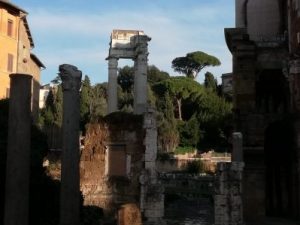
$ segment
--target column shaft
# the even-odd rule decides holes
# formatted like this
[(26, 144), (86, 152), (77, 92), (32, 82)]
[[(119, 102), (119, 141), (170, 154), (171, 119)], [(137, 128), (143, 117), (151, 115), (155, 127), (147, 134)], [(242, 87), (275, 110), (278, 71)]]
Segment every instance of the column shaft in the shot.
[(80, 153), (79, 150), (79, 121), (80, 117), (79, 90), (81, 82), (81, 71), (78, 71), (77, 68), (69, 65), (62, 65), (60, 68), (60, 75), (62, 80), (63, 94), (63, 143), (62, 156), (61, 187), (60, 225), (80, 225), (80, 187), (79, 164)]
[(28, 225), (29, 191), (30, 158), (31, 118), (31, 92), (32, 76), (23, 74), (13, 74), (9, 76), (11, 80), (10, 87), (9, 114), (9, 123), (8, 138), (7, 153), (6, 176), (5, 208), (4, 221), (4, 225)]
[(147, 53), (143, 53), (145, 54), (138, 55), (135, 61), (135, 65), (134, 72), (135, 72), (134, 77), (134, 113), (137, 114), (141, 114), (145, 112), (146, 112), (147, 103), (148, 99), (147, 92), (147, 61), (148, 61), (147, 57)]
[(109, 68), (108, 87), (107, 91), (108, 95), (108, 113), (110, 113), (114, 112), (118, 110), (117, 89), (118, 85), (117, 84), (117, 78), (118, 72), (117, 70), (118, 62), (117, 58), (109, 58), (109, 64), (108, 62)]

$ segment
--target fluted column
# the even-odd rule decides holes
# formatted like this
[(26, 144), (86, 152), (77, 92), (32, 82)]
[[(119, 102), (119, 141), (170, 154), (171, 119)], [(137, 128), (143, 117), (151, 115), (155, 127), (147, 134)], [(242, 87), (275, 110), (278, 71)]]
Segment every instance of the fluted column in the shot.
[(108, 91), (107, 89), (108, 95), (108, 113), (110, 113), (114, 112), (118, 110), (117, 89), (117, 79), (118, 73), (117, 69), (118, 65), (118, 59), (116, 58), (109, 58), (108, 61), (109, 61), (108, 64), (109, 75), (108, 80)]
[(147, 85), (147, 79), (148, 57), (148, 43), (151, 39), (147, 36), (146, 35), (142, 35), (137, 37), (137, 50), (136, 48), (137, 55), (134, 66), (134, 113), (137, 114), (141, 114), (145, 112), (146, 112), (147, 104), (148, 100)]
[(63, 138), (61, 179), (61, 194), (60, 221), (60, 225), (80, 225), (80, 188), (79, 165), (80, 152), (79, 151), (79, 122), (80, 116), (79, 91), (81, 84), (82, 73), (75, 66), (64, 64), (59, 67), (59, 74), (62, 80), (63, 98)]
[(29, 193), (30, 156), (31, 122), (31, 92), (32, 76), (24, 74), (11, 74), (10, 79), (9, 119), (8, 123), (9, 125), (7, 150), (6, 173), (5, 209), (4, 221), (4, 225), (28, 225)]

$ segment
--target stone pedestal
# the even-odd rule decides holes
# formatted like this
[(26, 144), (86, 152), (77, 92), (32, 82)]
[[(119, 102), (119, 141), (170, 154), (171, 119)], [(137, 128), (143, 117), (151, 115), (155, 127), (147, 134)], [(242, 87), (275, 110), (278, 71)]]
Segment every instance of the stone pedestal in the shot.
[(108, 86), (107, 92), (108, 96), (108, 113), (110, 113), (114, 112), (118, 110), (117, 89), (118, 86), (117, 81), (117, 77), (118, 73), (117, 69), (118, 65), (118, 59), (116, 58), (108, 58), (109, 62), (108, 64), (109, 66), (108, 71), (109, 69)]
[(82, 73), (73, 66), (64, 64), (59, 67), (59, 74), (62, 80), (63, 96), (63, 139), (62, 156), (61, 187), (60, 225), (80, 225), (80, 197), (79, 156), (79, 124), (80, 114), (79, 110), (80, 106), (79, 101), (79, 91), (81, 84)]
[(217, 173), (215, 185), (215, 197), (214, 201), (215, 207), (215, 221), (214, 225), (243, 225), (243, 218), (242, 195), (242, 174), (244, 166), (244, 162), (240, 162), (224, 163), (222, 162), (217, 164)]
[(31, 120), (31, 92), (32, 76), (24, 74), (11, 74), (10, 77), (11, 81), (10, 85), (9, 116), (9, 127), (8, 134), (7, 155), (6, 181), (5, 202), (5, 206), (4, 225), (28, 225), (29, 191), (30, 158)]

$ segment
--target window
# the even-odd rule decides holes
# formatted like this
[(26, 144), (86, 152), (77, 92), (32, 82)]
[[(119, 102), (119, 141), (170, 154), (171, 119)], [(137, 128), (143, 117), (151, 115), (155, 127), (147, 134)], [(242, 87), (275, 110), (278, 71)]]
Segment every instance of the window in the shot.
[(110, 176), (126, 176), (127, 174), (127, 170), (128, 170), (126, 165), (127, 159), (124, 145), (113, 144), (113, 145), (108, 146), (108, 155), (106, 168), (106, 174)]
[(13, 36), (13, 21), (9, 19), (8, 21), (7, 28), (7, 35), (11, 37)]
[(9, 72), (13, 72), (13, 64), (14, 56), (12, 54), (8, 54), (7, 67), (7, 71)]

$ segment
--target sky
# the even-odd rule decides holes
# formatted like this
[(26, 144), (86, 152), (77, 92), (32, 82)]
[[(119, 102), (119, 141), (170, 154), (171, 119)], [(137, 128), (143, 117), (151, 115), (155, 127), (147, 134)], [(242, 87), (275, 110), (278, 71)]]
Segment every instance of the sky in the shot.
[[(105, 59), (108, 55), (110, 36), (113, 29), (142, 30), (153, 39), (149, 42), (149, 65), (154, 65), (173, 76), (180, 75), (171, 68), (171, 63), (174, 58), (184, 56), (189, 52), (202, 51), (219, 58), (222, 64), (218, 67), (210, 67), (201, 71), (197, 80), (202, 83), (205, 71), (211, 71), (219, 80), (221, 75), (232, 71), (231, 55), (226, 45), (224, 35), (224, 28), (234, 27), (234, 0), (228, 0), (53, 0), (49, 1), (33, 0), (11, 0), (11, 2), (26, 10), (29, 14), (27, 18), (35, 45), (33, 51), (47, 67), (42, 72), (41, 84), (47, 84), (56, 77), (58, 72), (58, 66), (65, 63), (75, 65), (82, 71), (83, 75), (88, 75), (93, 84), (107, 81), (108, 74), (107, 63)], [(133, 65), (133, 60), (119, 60), (119, 66)]]

